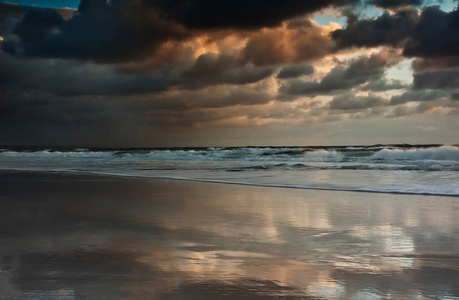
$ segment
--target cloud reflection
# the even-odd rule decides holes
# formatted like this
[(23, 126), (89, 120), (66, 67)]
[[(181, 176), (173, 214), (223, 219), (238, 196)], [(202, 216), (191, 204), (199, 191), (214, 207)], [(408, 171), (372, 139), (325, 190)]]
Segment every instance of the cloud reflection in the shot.
[[(391, 295), (398, 298), (431, 297), (459, 297), (459, 292), (454, 281), (458, 274), (457, 200), (450, 198), (299, 190), (171, 181), (109, 179), (104, 177), (87, 177), (34, 174), (17, 176), (1, 182), (2, 190), (0, 197), (5, 205), (0, 214), (1, 235), (0, 258), (0, 291), (9, 297), (21, 299), (32, 293), (58, 299), (59, 290), (77, 298), (96, 299), (102, 296), (112, 299), (182, 299), (184, 295), (191, 299), (213, 298), (222, 299), (236, 299), (243, 297), (268, 299), (279, 297), (290, 299), (325, 298), (329, 299), (373, 297), (377, 299)], [(21, 181), (27, 183), (25, 190), (19, 191)]]

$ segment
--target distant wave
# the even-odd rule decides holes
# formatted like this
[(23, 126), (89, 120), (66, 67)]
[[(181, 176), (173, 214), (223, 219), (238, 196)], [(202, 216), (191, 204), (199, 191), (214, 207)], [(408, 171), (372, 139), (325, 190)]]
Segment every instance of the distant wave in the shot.
[(135, 158), (140, 159), (206, 161), (217, 161), (221, 160), (238, 161), (281, 161), (304, 162), (326, 162), (355, 161), (367, 159), (382, 160), (411, 160), (415, 161), (426, 160), (451, 161), (459, 161), (459, 147), (455, 145), (431, 146), (410, 146), (406, 145), (398, 146), (388, 145), (386, 146), (353, 146), (317, 147), (242, 147), (220, 148), (188, 148), (166, 149), (145, 148), (139, 149), (89, 149), (85, 148), (67, 149), (12, 149), (6, 148), (0, 149), (0, 156), (48, 157), (75, 158), (91, 158), (130, 159)]
[(301, 147), (230, 147), (208, 148), (172, 148), (168, 149), (156, 148), (119, 149), (85, 148), (24, 148), (4, 147), (0, 149), (0, 169), (9, 170), (24, 170), (95, 173), (99, 174), (156, 178), (168, 178), (282, 187), (397, 193), (405, 193), (459, 196), (459, 145), (374, 145), (368, 146)]
[(383, 149), (373, 154), (371, 158), (390, 160), (438, 160), (459, 161), (459, 147), (455, 146), (440, 146), (442, 147), (431, 148), (421, 149), (423, 148), (401, 149)]

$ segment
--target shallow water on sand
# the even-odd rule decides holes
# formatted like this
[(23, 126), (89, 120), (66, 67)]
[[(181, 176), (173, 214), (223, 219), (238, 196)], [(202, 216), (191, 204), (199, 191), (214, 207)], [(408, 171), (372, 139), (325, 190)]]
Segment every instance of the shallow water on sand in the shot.
[(454, 299), (459, 297), (459, 202), (457, 197), (443, 197), (302, 190), (176, 181), (114, 178), (98, 176), (28, 173), (0, 173), (0, 299), (303, 299), (426, 299), (431, 298)]

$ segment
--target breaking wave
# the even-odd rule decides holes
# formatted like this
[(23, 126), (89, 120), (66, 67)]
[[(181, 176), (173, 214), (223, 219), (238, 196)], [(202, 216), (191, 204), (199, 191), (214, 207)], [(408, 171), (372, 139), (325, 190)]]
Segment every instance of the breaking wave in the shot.
[(121, 149), (83, 148), (45, 148), (27, 149), (6, 147), (0, 148), (0, 169), (98, 173), (103, 174), (207, 181), (270, 186), (365, 191), (416, 193), (420, 194), (459, 195), (459, 145), (374, 145), (369, 146), (299, 147), (222, 147), (200, 148), (172, 148), (168, 149), (154, 148)]
[(442, 146), (437, 148), (431, 148), (419, 149), (415, 148), (409, 149), (383, 149), (379, 151), (372, 155), (372, 158), (378, 159), (393, 160), (434, 160), (459, 161), (459, 147), (455, 146)]

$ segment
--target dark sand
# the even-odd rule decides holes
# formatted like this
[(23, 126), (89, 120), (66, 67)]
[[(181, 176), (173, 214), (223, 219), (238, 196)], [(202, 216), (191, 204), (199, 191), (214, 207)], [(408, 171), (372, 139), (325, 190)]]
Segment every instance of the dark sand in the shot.
[(459, 198), (323, 191), (243, 186), (179, 181), (44, 173), (2, 172), (0, 178), (0, 299), (321, 299), (448, 299), (459, 298)]

